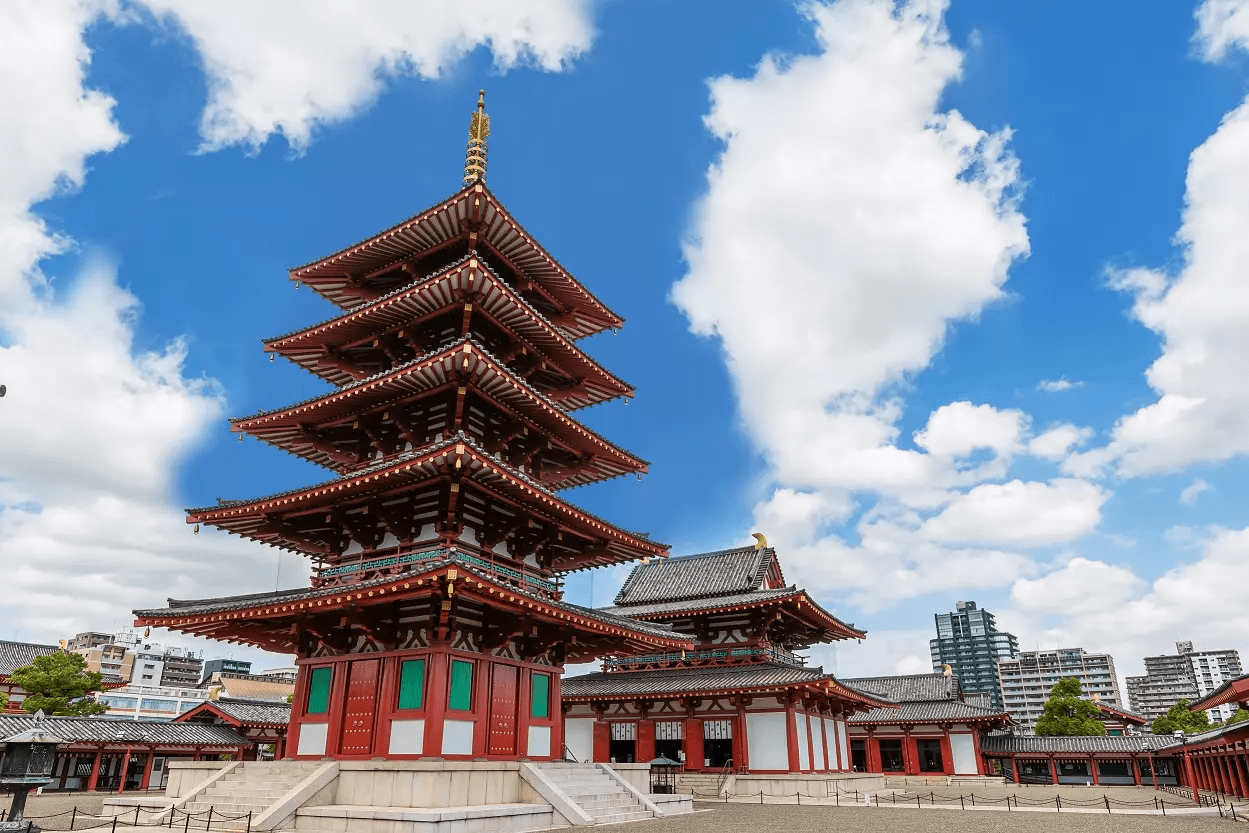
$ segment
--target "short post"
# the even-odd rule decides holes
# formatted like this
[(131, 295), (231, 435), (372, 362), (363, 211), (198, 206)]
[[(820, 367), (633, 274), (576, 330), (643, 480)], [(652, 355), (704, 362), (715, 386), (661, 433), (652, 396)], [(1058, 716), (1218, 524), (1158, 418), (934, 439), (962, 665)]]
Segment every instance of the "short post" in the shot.
[(76, 805), (72, 809), (70, 830), (73, 831), (75, 826), (76, 820), (77, 809)]
[(764, 802), (763, 800), (763, 796), (764, 794), (762, 790), (761, 791), (759, 795), (760, 799), (760, 802), (761, 806)]
[(135, 812), (134, 826), (138, 827), (139, 823), (139, 817), (140, 807), (136, 805)]
[(935, 801), (934, 792), (930, 790), (930, 804), (935, 805)]
[(190, 819), (191, 818), (190, 813), (184, 810), (185, 818), (184, 833), (189, 833), (189, 829)]
[(252, 811), (249, 811), (247, 817), (246, 833), (250, 833), (251, 824), (252, 816)]
[(1165, 804), (1165, 799), (1161, 799), (1161, 805), (1162, 815), (1164, 816), (1166, 815)]
[(1109, 801), (1108, 797), (1104, 794), (1103, 796), (1105, 804), (1108, 814), (1110, 814), (1110, 808)]
[(1061, 812), (1061, 796), (1056, 794), (1056, 805), (1058, 812)]
[[(1011, 797), (1007, 795), (1006, 801), (1006, 805), (1009, 812), (1011, 809)], [(1017, 796), (1016, 798), (1016, 804), (1017, 802)]]
[(970, 796), (972, 806), (975, 807), (975, 801), (974, 792), (972, 792)]
[(212, 818), (214, 809), (211, 804), (207, 814), (206, 831), (211, 829)]
[(116, 831), (118, 816), (114, 814), (111, 827), (112, 833), (116, 833)]
[(917, 805), (917, 809), (922, 809), (921, 800), (921, 796), (917, 793), (916, 797)]

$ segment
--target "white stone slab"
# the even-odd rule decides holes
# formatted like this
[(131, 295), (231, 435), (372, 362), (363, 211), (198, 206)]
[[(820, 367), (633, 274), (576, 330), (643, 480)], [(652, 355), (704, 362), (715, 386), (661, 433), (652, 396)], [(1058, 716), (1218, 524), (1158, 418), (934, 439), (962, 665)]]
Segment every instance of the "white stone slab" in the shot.
[(391, 720), (391, 730), (389, 748), (389, 754), (423, 754), (424, 734), (424, 719), (415, 719), (411, 720)]
[(300, 727), (297, 751), (299, 756), (325, 755), (328, 731), (328, 723), (302, 723)]
[(443, 755), (472, 755), (473, 739), (475, 725), (475, 721), (457, 720), (445, 720), (443, 726), (443, 739), (441, 751)]
[(551, 753), (551, 726), (530, 726), (528, 730), (527, 753), (529, 757), (549, 757)]
[(786, 712), (746, 713), (749, 766), (751, 770), (768, 770), (789, 771), (786, 717)]
[(564, 722), (565, 743), (574, 758), (580, 762), (589, 762), (593, 760), (593, 733), (595, 718), (566, 718)]
[(955, 774), (968, 774), (973, 775), (977, 774), (978, 770), (974, 746), (974, 740), (972, 734), (950, 734), (950, 742)]

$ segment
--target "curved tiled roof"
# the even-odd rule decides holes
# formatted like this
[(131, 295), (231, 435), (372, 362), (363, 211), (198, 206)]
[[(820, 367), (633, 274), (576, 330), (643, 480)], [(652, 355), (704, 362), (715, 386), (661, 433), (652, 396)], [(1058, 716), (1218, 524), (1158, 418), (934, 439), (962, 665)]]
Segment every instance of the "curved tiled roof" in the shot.
[(625, 696), (672, 694), (690, 691), (708, 694), (733, 691), (786, 686), (798, 683), (814, 682), (829, 679), (821, 668), (808, 668), (777, 663), (760, 663), (740, 666), (703, 666), (673, 669), (630, 672), (599, 672), (581, 676), (564, 678), (561, 684), (562, 698)]
[(180, 716), (178, 721), (192, 720), (196, 714), (214, 710), (243, 724), (286, 725), (290, 722), (291, 706), (288, 702), (258, 699), (221, 697), (216, 700), (207, 701)]
[(1158, 751), (1178, 745), (1179, 741), (1173, 737), (1157, 735), (1087, 736), (1023, 736), (990, 734), (981, 739), (980, 747), (984, 753), (1042, 754), (1119, 752), (1126, 753), (1139, 753), (1151, 749)]
[(760, 589), (775, 553), (772, 548), (747, 547), (676, 557), (635, 567), (615, 599), (616, 606), (625, 606), (736, 594)]
[(960, 700), (960, 689), (956, 676), (938, 673), (903, 675), (862, 678), (848, 678), (841, 680), (846, 685), (869, 694), (877, 695), (896, 702), (954, 700)]
[[(967, 704), (957, 700), (937, 700), (903, 702), (896, 708), (878, 708), (868, 712), (854, 715), (849, 719), (850, 723), (862, 724), (885, 723), (889, 724), (908, 723), (959, 722), (990, 720), (999, 720), (1004, 723), (1011, 721), (1008, 715), (1000, 710)], [(847, 686), (857, 691), (863, 691), (856, 686)]]
[[(799, 591), (795, 586), (790, 587), (733, 594), (708, 598), (686, 599), (677, 601), (630, 605), (618, 605), (599, 609), (625, 616), (642, 616), (700, 611), (712, 607), (753, 604), (790, 597)], [(680, 559), (669, 558), (669, 562)]]
[(62, 650), (57, 646), (15, 642), (0, 641), (0, 676), (8, 676), (16, 669), (29, 665), (36, 657), (58, 653)]
[(251, 746), (250, 742), (226, 726), (200, 723), (184, 723), (86, 717), (45, 717), (40, 725), (33, 715), (16, 715), (0, 714), (0, 740), (41, 725), (42, 729), (69, 743), (89, 742), (200, 746)]

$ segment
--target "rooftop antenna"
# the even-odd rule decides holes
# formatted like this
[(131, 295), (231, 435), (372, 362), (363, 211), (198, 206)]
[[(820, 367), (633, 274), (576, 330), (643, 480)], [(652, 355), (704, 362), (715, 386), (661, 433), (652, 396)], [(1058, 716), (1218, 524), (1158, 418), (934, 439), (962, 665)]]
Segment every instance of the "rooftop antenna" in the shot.
[(465, 187), (477, 182), (485, 183), (486, 178), (487, 152), (487, 142), (490, 132), (490, 117), (484, 112), (484, 89), (479, 91), (479, 100), (470, 120), (463, 181)]

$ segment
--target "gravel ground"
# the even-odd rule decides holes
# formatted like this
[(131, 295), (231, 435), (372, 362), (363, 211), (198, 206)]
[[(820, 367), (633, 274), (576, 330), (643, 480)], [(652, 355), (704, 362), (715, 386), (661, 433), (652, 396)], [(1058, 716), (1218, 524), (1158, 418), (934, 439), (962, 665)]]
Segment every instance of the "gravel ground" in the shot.
[[(1006, 827), (1004, 814), (996, 812), (968, 812), (952, 817), (949, 811), (928, 811), (881, 809), (732, 804), (700, 803), (696, 805), (701, 812), (678, 818), (645, 822), (635, 828), (641, 833), (738, 833), (826, 833), (830, 830), (847, 829), (860, 833), (948, 833), (953, 826), (961, 833), (997, 833)], [(1177, 817), (1020, 812), (1011, 814), (1008, 825), (1012, 833), (1122, 833), (1126, 830), (1143, 833), (1175, 833), (1220, 824), (1231, 833), (1237, 830), (1233, 822), (1215, 817)], [(625, 826), (612, 826), (623, 831)]]
[[(25, 815), (29, 817), (47, 816), (71, 810), (76, 806), (81, 813), (98, 814), (102, 811), (103, 799), (110, 794), (101, 792), (61, 792), (42, 795), (30, 794), (26, 804)], [(0, 795), (0, 810), (7, 811), (11, 805), (12, 795)]]

